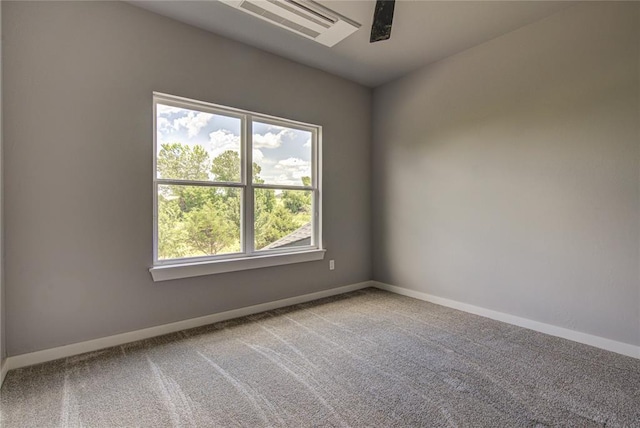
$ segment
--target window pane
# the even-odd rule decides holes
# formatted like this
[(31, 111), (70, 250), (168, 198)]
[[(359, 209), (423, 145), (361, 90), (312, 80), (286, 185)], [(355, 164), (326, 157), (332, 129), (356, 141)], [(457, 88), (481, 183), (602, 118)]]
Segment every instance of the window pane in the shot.
[(241, 120), (237, 118), (157, 103), (156, 108), (157, 158), (157, 178), (170, 179), (239, 182), (241, 175), (240, 151), (241, 145)]
[(281, 185), (311, 185), (312, 137), (312, 132), (278, 126), (254, 121), (252, 129), (253, 137), (253, 183), (261, 183)]
[(306, 246), (311, 245), (312, 237), (312, 197), (313, 191), (299, 190), (288, 190), (254, 189), (255, 207), (255, 249), (260, 250)]
[(240, 240), (241, 202), (242, 190), (237, 188), (198, 186), (168, 185), (158, 185), (158, 260), (216, 255), (241, 252)]

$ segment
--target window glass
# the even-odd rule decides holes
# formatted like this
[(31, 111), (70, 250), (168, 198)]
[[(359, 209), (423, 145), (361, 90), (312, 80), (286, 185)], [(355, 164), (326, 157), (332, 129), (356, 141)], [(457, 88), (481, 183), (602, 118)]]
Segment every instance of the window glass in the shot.
[(289, 190), (255, 189), (255, 201), (254, 205), (255, 213), (255, 246), (256, 250), (280, 249), (312, 245), (312, 202), (313, 192), (305, 190)]
[(158, 185), (158, 260), (220, 255), (241, 252), (241, 189), (231, 187), (171, 185)]
[(158, 103), (156, 107), (157, 157), (157, 178), (166, 179), (229, 182), (241, 182), (241, 118), (232, 117)]
[(258, 254), (291, 252), (319, 248), (320, 239), (316, 234), (320, 227), (320, 217), (313, 204), (320, 201), (319, 188), (313, 177), (318, 170), (317, 158), (319, 127), (225, 107), (166, 95), (154, 94), (156, 116), (154, 189), (155, 195), (154, 264), (182, 263), (186, 258), (199, 261), (248, 257)]
[(253, 161), (258, 166), (259, 180), (254, 176), (254, 182), (259, 183), (278, 185), (287, 185), (304, 186), (305, 177), (309, 179), (312, 175), (312, 132), (279, 126), (254, 120), (252, 130), (253, 152)]

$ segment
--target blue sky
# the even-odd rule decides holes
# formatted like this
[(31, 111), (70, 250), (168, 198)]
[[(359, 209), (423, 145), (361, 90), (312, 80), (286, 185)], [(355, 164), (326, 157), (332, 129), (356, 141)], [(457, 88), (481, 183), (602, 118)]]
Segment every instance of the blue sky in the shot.
[[(182, 108), (157, 104), (157, 146), (158, 152), (163, 143), (180, 143), (191, 146), (199, 145), (205, 148), (212, 159), (227, 150), (240, 151), (241, 120), (236, 118), (190, 110)], [(262, 169), (260, 176), (268, 184), (302, 185), (301, 176), (311, 176), (311, 132), (281, 127), (253, 121), (253, 159)]]

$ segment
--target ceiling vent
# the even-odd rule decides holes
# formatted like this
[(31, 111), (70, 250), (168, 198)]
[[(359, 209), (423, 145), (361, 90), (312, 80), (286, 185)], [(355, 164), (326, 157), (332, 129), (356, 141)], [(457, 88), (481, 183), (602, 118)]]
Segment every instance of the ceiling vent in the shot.
[(220, 0), (221, 2), (312, 40), (327, 46), (333, 46), (359, 29), (359, 24), (311, 0)]

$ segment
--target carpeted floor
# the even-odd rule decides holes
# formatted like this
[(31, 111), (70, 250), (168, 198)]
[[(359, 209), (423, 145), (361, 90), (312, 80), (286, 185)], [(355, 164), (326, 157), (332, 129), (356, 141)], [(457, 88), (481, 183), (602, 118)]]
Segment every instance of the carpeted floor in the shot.
[(139, 342), (9, 372), (1, 396), (2, 427), (191, 427), (342, 426), (361, 427), (458, 426), (483, 427), (558, 426), (599, 426), (640, 427), (640, 360), (623, 356), (458, 311), (374, 289), (366, 289), (357, 292)]

